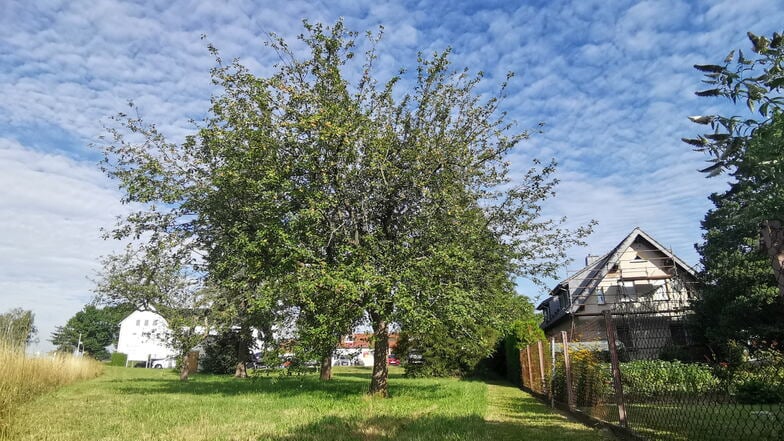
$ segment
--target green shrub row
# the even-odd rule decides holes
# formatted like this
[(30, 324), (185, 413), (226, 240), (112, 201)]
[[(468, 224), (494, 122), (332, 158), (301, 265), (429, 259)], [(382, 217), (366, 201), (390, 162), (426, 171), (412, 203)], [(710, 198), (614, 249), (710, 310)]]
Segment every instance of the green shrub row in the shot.
[(620, 366), (625, 393), (643, 397), (650, 397), (660, 395), (676, 393), (700, 394), (715, 390), (719, 383), (718, 379), (714, 376), (710, 367), (704, 364), (696, 363), (683, 363), (679, 361), (645, 360), (641, 360), (624, 363)]
[(124, 353), (114, 352), (111, 356), (109, 364), (111, 366), (116, 366), (125, 367), (128, 359), (128, 355)]

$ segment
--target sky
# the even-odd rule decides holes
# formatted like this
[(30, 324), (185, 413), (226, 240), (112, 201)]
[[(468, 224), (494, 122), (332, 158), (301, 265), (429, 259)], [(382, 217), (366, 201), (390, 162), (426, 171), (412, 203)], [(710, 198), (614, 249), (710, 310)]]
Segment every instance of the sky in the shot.
[[(701, 240), (700, 221), (710, 206), (707, 196), (726, 187), (726, 178), (707, 179), (698, 172), (707, 158), (679, 140), (702, 132), (686, 116), (737, 111), (721, 100), (695, 97), (702, 77), (691, 65), (720, 62), (732, 48), (750, 51), (746, 31), (767, 36), (782, 29), (784, 10), (769, 0), (682, 1), (670, 0), (637, 2), (596, 0), (399, 2), (372, 1), (278, 2), (169, 0), (138, 2), (99, 0), (0, 0), (0, 313), (16, 306), (34, 311), (40, 340), (32, 351), (49, 351), (51, 333), (90, 301), (100, 257), (120, 248), (122, 244), (101, 239), (101, 228), (111, 228), (116, 217), (128, 212), (115, 183), (99, 172), (97, 148), (111, 116), (125, 110), (132, 100), (146, 120), (156, 123), (171, 140), (180, 140), (194, 129), (190, 119), (204, 118), (213, 89), (208, 72), (216, 64), (206, 48), (210, 41), (226, 60), (237, 58), (256, 75), (270, 75), (277, 58), (264, 44), (271, 32), (293, 42), (302, 31), (302, 19), (330, 24), (342, 16), (348, 29), (363, 31), (385, 27), (375, 75), (387, 79), (402, 67), (414, 68), (418, 51), (428, 54), (451, 47), (453, 66), (487, 74), (478, 92), (493, 93), (509, 71), (516, 72), (503, 108), (521, 131), (544, 123), (544, 130), (520, 145), (510, 159), (516, 173), (524, 173), (534, 158), (558, 160), (558, 195), (545, 205), (545, 214), (577, 226), (594, 219), (599, 222), (586, 246), (568, 251), (574, 262), (563, 267), (563, 275), (580, 268), (586, 255), (605, 253), (639, 226), (690, 264), (699, 263), (693, 245)], [(543, 291), (520, 280), (518, 291), (537, 300)]]

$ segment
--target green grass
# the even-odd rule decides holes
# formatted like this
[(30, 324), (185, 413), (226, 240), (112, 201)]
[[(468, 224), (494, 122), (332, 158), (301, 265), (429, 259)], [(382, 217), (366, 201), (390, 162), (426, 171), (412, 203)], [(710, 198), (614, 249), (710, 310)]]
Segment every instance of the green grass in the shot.
[(23, 347), (12, 347), (0, 338), (0, 435), (5, 430), (9, 416), (22, 404), (50, 391), (67, 384), (84, 379), (97, 377), (102, 371), (102, 365), (97, 361), (87, 358), (79, 358), (61, 354), (56, 356), (48, 357), (30, 357), (25, 354)]
[(635, 404), (627, 406), (628, 418), (632, 428), (640, 433), (657, 439), (676, 440), (698, 440), (713, 441), (736, 440), (775, 441), (784, 439), (784, 408), (780, 405), (705, 404), (686, 404), (680, 403), (676, 405), (654, 404), (645, 405)]
[(368, 397), (369, 370), (353, 368), (338, 369), (332, 382), (319, 382), (315, 375), (284, 377), (272, 376), (240, 381), (227, 376), (197, 375), (188, 382), (179, 382), (175, 374), (168, 371), (108, 367), (103, 377), (65, 387), (22, 406), (15, 412), (6, 438), (17, 440), (273, 440), (444, 440), (603, 440), (606, 434), (570, 421), (541, 404), (530, 396), (510, 386), (449, 379), (405, 379), (397, 369), (390, 376), (390, 399)]
[[(681, 401), (673, 404), (657, 403), (626, 403), (628, 426), (638, 433), (651, 439), (677, 441), (699, 440), (704, 441), (747, 440), (762, 441), (777, 441), (784, 440), (784, 405), (779, 404), (763, 405), (725, 404), (715, 403), (709, 404), (687, 403)], [(582, 412), (618, 425), (618, 414), (616, 405), (603, 405), (592, 408), (581, 408)]]

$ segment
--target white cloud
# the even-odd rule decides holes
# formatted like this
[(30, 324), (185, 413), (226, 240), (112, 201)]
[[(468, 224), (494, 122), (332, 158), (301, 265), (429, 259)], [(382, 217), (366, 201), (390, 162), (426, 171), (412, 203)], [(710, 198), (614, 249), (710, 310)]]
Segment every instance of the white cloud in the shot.
[(0, 232), (0, 300), (0, 312), (16, 307), (34, 310), (40, 333), (38, 349), (47, 350), (52, 348), (48, 340), (55, 326), (62, 325), (91, 299), (92, 284), (88, 279), (98, 268), (98, 256), (111, 252), (118, 244), (101, 240), (99, 228), (113, 225), (114, 217), (127, 211), (119, 202), (119, 196), (93, 164), (77, 161), (62, 155), (30, 150), (11, 140), (0, 138)]
[[(732, 48), (748, 47), (745, 31), (767, 34), (780, 29), (784, 14), (765, 0), (707, 2), (663, 1), (623, 2), (555, 0), (542, 5), (469, 2), (320, 2), (290, 1), (272, 5), (245, 0), (216, 3), (193, 0), (130, 2), (77, 0), (41, 2), (7, 0), (0, 3), (0, 126), (6, 137), (16, 137), (36, 151), (4, 139), (1, 207), (12, 210), (2, 218), (0, 267), (16, 268), (4, 274), (4, 283), (28, 282), (37, 265), (48, 265), (61, 280), (80, 280), (91, 259), (108, 249), (94, 229), (112, 220), (99, 207), (118, 207), (118, 196), (92, 166), (72, 159), (91, 155), (77, 145), (66, 148), (52, 141), (51, 126), (85, 146), (103, 132), (101, 123), (134, 100), (145, 118), (176, 140), (192, 130), (188, 120), (204, 116), (212, 89), (208, 71), (215, 63), (206, 50), (207, 40), (220, 49), (225, 62), (237, 56), (257, 74), (269, 74), (278, 58), (263, 46), (268, 31), (286, 37), (295, 53), (304, 49), (293, 37), (302, 32), (301, 19), (331, 23), (342, 15), (348, 28), (362, 31), (384, 25), (387, 34), (379, 47), (378, 76), (386, 80), (402, 66), (412, 68), (418, 49), (427, 54), (453, 46), (455, 66), (486, 71), (488, 80), (478, 92), (492, 93), (508, 70), (518, 72), (504, 109), (525, 128), (545, 121), (545, 133), (522, 145), (514, 157), (515, 166), (523, 171), (534, 157), (559, 159), (560, 196), (546, 207), (553, 216), (567, 215), (574, 223), (596, 217), (600, 222), (587, 250), (572, 250), (573, 257), (607, 251), (635, 226), (642, 227), (694, 264), (697, 259), (690, 246), (699, 240), (699, 221), (708, 207), (707, 194), (723, 187), (722, 181), (706, 180), (696, 172), (705, 160), (678, 140), (700, 131), (686, 120), (686, 115), (731, 111), (726, 103), (694, 97), (701, 76), (690, 65), (720, 61)], [(68, 282), (59, 293), (48, 277), (49, 285), (24, 288), (69, 298), (81, 298), (82, 285)]]

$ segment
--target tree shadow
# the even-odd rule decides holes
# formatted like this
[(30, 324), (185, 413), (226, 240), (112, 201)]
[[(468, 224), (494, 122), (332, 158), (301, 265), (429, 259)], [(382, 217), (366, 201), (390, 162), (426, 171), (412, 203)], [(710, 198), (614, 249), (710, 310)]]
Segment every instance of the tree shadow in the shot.
[(298, 427), (285, 435), (259, 438), (272, 441), (378, 441), (393, 440), (397, 441), (416, 440), (424, 441), (487, 440), (499, 441), (528, 439), (533, 440), (594, 440), (601, 439), (597, 432), (567, 428), (561, 424), (537, 425), (533, 426), (516, 422), (487, 422), (480, 415), (457, 416), (426, 416), (415, 417), (381, 416), (360, 420), (331, 416), (325, 417), (314, 423)]
[[(245, 379), (236, 379), (229, 376), (195, 376), (191, 380), (183, 382), (173, 376), (164, 378), (135, 378), (131, 381), (118, 379), (111, 381), (119, 392), (126, 394), (148, 395), (153, 394), (180, 394), (229, 396), (253, 394), (271, 395), (287, 398), (305, 395), (337, 399), (360, 396), (368, 391), (370, 377), (359, 374), (349, 373), (335, 375), (331, 381), (321, 381), (315, 375), (293, 376), (264, 376)], [(420, 399), (431, 400), (445, 397), (447, 392), (437, 385), (425, 385), (394, 382), (399, 377), (392, 377), (389, 388), (391, 397), (402, 394)]]

